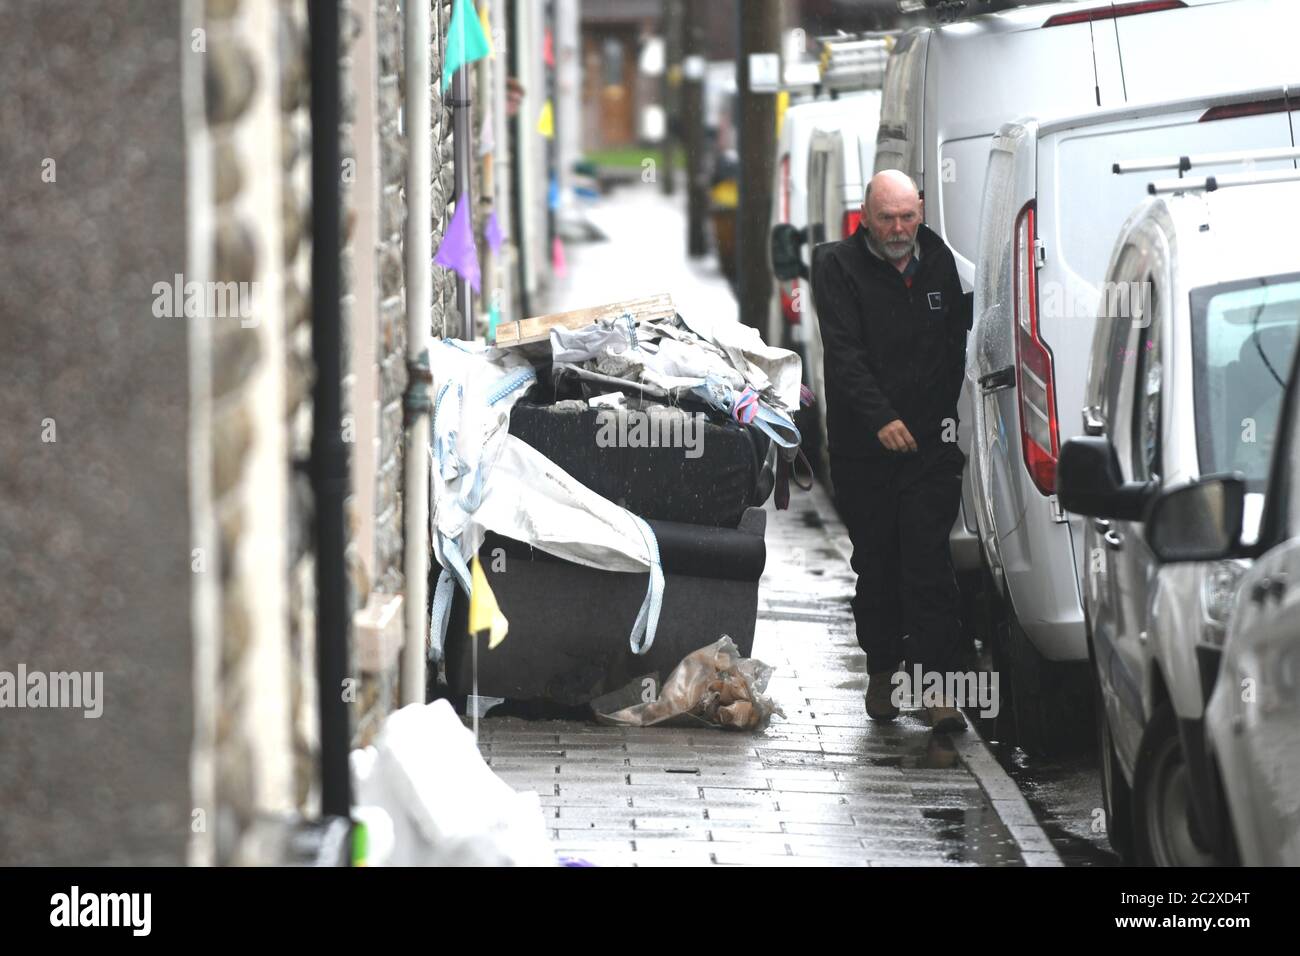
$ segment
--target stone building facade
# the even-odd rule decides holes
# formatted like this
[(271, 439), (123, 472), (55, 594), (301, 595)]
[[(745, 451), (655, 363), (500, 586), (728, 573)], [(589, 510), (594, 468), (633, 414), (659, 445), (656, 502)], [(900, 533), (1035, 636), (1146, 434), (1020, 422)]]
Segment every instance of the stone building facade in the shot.
[[(451, 0), (428, 0), (432, 19), (429, 78), (405, 76), (400, 0), (340, 0), (340, 143), (343, 436), (350, 453), (351, 492), (345, 504), (351, 660), (344, 688), (317, 688), (314, 504), (308, 464), (312, 445), (312, 184), (308, 0), (181, 0), (171, 3), (0, 0), (0, 149), (9, 201), (0, 225), (0, 324), (6, 335), (0, 450), (7, 464), (0, 502), (0, 667), (101, 673), (104, 713), (97, 721), (69, 712), (0, 712), (0, 863), (268, 863), (278, 858), (268, 827), (320, 815), (319, 695), (340, 693), (351, 709), (352, 746), (365, 745), (399, 701), (397, 648), (374, 624), (405, 592), (404, 440), (408, 381), (405, 237), (408, 152), (402, 105), (407, 83), (426, 82), (433, 96), (430, 235), (436, 250), (450, 217), (454, 181), (452, 115), (441, 81)], [(459, 330), (454, 276), (431, 264), (431, 335)], [(235, 314), (212, 310), (211, 289), (239, 289)], [(476, 98), (504, 89), (503, 76), (479, 67)], [(503, 24), (517, 0), (487, 0)]]

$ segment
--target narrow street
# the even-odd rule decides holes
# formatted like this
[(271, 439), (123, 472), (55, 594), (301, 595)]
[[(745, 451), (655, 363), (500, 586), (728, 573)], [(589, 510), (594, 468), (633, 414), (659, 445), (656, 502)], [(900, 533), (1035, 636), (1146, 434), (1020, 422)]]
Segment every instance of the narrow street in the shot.
[[(789, 510), (779, 511), (768, 500), (767, 551), (753, 655), (776, 668), (768, 692), (786, 712), (761, 735), (656, 727), (631, 730), (570, 721), (534, 721), (490, 715), (480, 722), (480, 748), (494, 770), (512, 787), (538, 791), (560, 854), (599, 865), (1060, 865), (1060, 858), (1013, 783), (976, 733), (934, 736), (917, 715), (906, 711), (894, 724), (872, 724), (863, 710), (864, 658), (856, 644), (849, 602), (853, 586), (847, 536), (820, 486), (808, 494), (793, 488)], [(650, 185), (621, 188), (590, 208), (590, 219), (609, 239), (569, 247), (569, 277), (548, 307), (558, 310), (669, 289), (682, 313), (689, 309), (736, 310), (735, 302), (712, 257), (693, 263), (684, 257), (685, 216), (681, 200), (667, 201)], [(641, 263), (642, 252), (655, 256), (653, 270)], [(701, 647), (721, 635), (701, 634)]]

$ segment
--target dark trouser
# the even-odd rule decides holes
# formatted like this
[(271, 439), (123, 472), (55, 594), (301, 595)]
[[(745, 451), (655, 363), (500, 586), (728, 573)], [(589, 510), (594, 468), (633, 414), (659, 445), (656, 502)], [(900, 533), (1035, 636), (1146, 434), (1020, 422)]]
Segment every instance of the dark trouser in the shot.
[(949, 535), (959, 509), (964, 455), (955, 443), (935, 443), (910, 454), (891, 454), (888, 458), (854, 459), (831, 455), (831, 472), (837, 507), (853, 544), (852, 566), (857, 576), (856, 594), (852, 602), (859, 644), (867, 654), (869, 673), (892, 672), (903, 659), (909, 671), (918, 662), (925, 671), (944, 672), (958, 668), (963, 642), (959, 618), (960, 598), (950, 554)]

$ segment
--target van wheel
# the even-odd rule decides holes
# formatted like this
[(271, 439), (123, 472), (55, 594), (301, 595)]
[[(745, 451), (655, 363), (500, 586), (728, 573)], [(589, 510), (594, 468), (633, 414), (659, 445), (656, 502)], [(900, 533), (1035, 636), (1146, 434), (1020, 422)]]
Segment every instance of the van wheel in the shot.
[(1132, 818), (1136, 862), (1143, 866), (1179, 867), (1216, 865), (1214, 855), (1201, 850), (1193, 833), (1190, 782), (1172, 705), (1166, 701), (1155, 713), (1143, 733), (1134, 776)]
[(1092, 734), (1092, 698), (1090, 666), (1088, 662), (1051, 662), (1042, 657), (1024, 633), (1013, 611), (1008, 614), (1009, 660), (1017, 744), (1029, 755), (1042, 758), (1057, 758), (1087, 751)]
[(1098, 763), (1107, 838), (1112, 848), (1125, 865), (1134, 865), (1133, 845), (1132, 794), (1117, 757), (1102, 696), (1101, 683), (1093, 673), (1094, 713), (1097, 736)]

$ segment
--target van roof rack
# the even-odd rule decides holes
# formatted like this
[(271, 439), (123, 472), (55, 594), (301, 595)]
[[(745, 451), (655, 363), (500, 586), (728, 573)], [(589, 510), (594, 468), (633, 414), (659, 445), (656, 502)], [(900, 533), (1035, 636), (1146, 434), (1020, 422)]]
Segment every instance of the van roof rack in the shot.
[(882, 89), (889, 53), (894, 44), (896, 32), (874, 32), (848, 34), (820, 38), (821, 49), (819, 62), (822, 88), (831, 91)]
[(1237, 163), (1243, 164), (1300, 158), (1300, 148), (1292, 147), (1242, 150), (1122, 161), (1113, 163), (1113, 174), (1167, 170), (1178, 170), (1180, 179), (1183, 173), (1199, 167)]
[(1212, 192), (1223, 188), (1295, 181), (1300, 183), (1300, 170), (1292, 169), (1266, 172), (1239, 173), (1188, 179), (1182, 178), (1157, 180), (1148, 184), (1147, 190), (1150, 195), (1173, 194), (1195, 191)]

